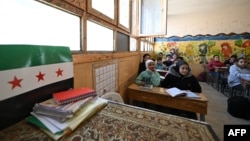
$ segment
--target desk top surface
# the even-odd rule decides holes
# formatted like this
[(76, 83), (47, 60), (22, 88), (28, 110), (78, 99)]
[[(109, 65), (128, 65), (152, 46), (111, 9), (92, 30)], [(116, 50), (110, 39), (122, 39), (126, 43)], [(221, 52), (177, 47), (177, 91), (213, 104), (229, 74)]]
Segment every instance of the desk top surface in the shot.
[(215, 69), (215, 71), (220, 72), (224, 72), (229, 70), (229, 67), (224, 66), (222, 67), (214, 67)]
[[(205, 122), (202, 122), (185, 118), (161, 113), (136, 107), (118, 103), (110, 102), (105, 108), (91, 118), (84, 122), (74, 131), (70, 134), (63, 137), (61, 140), (77, 141), (84, 140), (111, 140), (109, 141), (118, 140), (155, 140), (160, 141), (171, 140), (186, 141), (190, 140), (209, 141), (214, 141), (218, 140), (218, 138), (212, 129), (210, 125)], [(1, 131), (0, 132), (0, 137), (2, 141), (17, 140), (46, 140), (48, 141), (53, 140), (45, 134), (40, 130), (34, 126), (27, 123), (23, 120), (15, 125)]]
[[(128, 90), (132, 90), (144, 92), (148, 93), (152, 93), (158, 95), (165, 95), (169, 97), (171, 97), (166, 91), (165, 92), (166, 88), (160, 87), (154, 87), (150, 90), (144, 89), (139, 86), (138, 85), (133, 83), (134, 84), (131, 84), (128, 88)], [(199, 97), (200, 95), (200, 98), (196, 98), (180, 97), (173, 97), (176, 98), (182, 98), (190, 100), (200, 101), (204, 101), (207, 102), (208, 100), (208, 98), (202, 93), (196, 93)]]

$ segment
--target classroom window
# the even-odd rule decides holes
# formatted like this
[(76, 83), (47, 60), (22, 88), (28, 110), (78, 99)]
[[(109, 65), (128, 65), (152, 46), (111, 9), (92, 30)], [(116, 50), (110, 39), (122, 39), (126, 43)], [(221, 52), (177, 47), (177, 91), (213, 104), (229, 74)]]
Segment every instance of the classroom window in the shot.
[(142, 41), (140, 43), (140, 51), (145, 51), (145, 43), (146, 42)]
[(117, 50), (118, 52), (125, 51), (129, 51), (129, 36), (120, 32), (117, 32)]
[(137, 40), (135, 38), (131, 38), (130, 36), (130, 51), (136, 51), (137, 45)]
[(126, 28), (127, 29), (131, 28), (130, 27), (130, 1), (128, 0), (119, 0), (119, 24)]
[(93, 8), (107, 16), (112, 19), (114, 19), (114, 0), (92, 0), (92, 8)]
[(138, 29), (137, 31), (139, 23), (138, 20), (138, 4), (136, 0), (133, 0), (131, 3), (131, 16), (130, 14), (131, 18), (131, 30), (130, 30), (132, 35), (138, 35)]
[(95, 16), (105, 21), (115, 25), (116, 23), (117, 25), (117, 0), (88, 0), (87, 3), (87, 12), (90, 13)]
[(110, 29), (95, 23), (91, 21), (87, 21), (87, 51), (113, 51), (114, 49), (114, 43), (113, 39), (114, 37), (113, 33), (114, 34), (113, 30)]
[(139, 35), (142, 36), (166, 35), (167, 21), (167, 0), (139, 0)]
[(77, 51), (81, 50), (81, 19), (80, 17), (58, 9), (33, 0), (0, 0), (0, 17), (1, 21), (0, 32), (0, 44), (28, 44), (45, 45), (64, 46), (68, 46), (72, 50)]

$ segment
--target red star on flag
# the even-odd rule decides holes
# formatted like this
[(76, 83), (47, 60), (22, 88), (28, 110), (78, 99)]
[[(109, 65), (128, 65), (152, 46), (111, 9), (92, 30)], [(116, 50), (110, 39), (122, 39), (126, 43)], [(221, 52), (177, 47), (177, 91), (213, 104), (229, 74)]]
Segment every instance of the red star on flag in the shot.
[(35, 76), (38, 78), (38, 83), (40, 80), (44, 80), (44, 75), (46, 74), (42, 73), (41, 74), (41, 70), (38, 75)]
[(62, 71), (59, 67), (57, 71), (56, 70), (57, 76), (57, 77), (62, 76), (63, 69)]
[(20, 82), (24, 79), (17, 79), (16, 75), (15, 77), (14, 75), (14, 80), (7, 82), (11, 84), (12, 84), (12, 89), (13, 89), (18, 86), (18, 87), (22, 87), (21, 86)]

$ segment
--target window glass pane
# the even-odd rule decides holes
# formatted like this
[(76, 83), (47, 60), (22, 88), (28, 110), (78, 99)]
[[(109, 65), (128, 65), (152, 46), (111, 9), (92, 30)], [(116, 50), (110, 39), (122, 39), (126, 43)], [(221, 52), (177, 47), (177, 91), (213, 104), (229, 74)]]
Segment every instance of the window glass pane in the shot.
[(167, 10), (167, 5), (166, 0), (140, 0), (141, 4), (140, 15), (140, 35), (165, 35), (166, 33), (166, 24)]
[(80, 22), (80, 17), (73, 15), (63, 11), (44, 4), (36, 1), (26, 0), (0, 0), (0, 17), (1, 21), (0, 32), (0, 44), (35, 44), (44, 45), (67, 46), (72, 50), (80, 50), (81, 46), (80, 37), (80, 31), (81, 33), (80, 27), (81, 23)]
[(92, 8), (93, 8), (107, 16), (111, 18), (112, 19), (114, 19), (114, 0), (92, 0)]
[(154, 45), (150, 44), (150, 51), (153, 51), (153, 46)]
[(117, 51), (129, 51), (129, 36), (125, 34), (118, 32), (117, 33)]
[(149, 51), (149, 45), (147, 41), (145, 44), (145, 51)]
[(130, 51), (136, 51), (137, 44), (137, 40), (134, 38), (130, 38)]
[(87, 51), (113, 51), (113, 30), (107, 28), (99, 25), (90, 21), (87, 21)]
[(141, 41), (140, 46), (140, 51), (144, 51), (144, 41)]
[(119, 23), (126, 27), (127, 28), (129, 28), (129, 0), (120, 0), (119, 3), (120, 1), (119, 6), (120, 10), (119, 11)]
[(131, 3), (131, 34), (136, 35), (138, 35), (138, 24), (139, 26), (138, 19), (138, 12), (137, 14), (138, 8), (138, 4), (136, 0), (133, 0)]

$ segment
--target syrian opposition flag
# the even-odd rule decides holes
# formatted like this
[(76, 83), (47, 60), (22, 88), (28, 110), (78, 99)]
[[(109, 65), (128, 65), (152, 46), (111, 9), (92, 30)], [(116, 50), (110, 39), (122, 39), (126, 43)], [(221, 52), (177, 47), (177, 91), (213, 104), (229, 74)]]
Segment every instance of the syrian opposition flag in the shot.
[(24, 94), (28, 92), (41, 87), (73, 78), (73, 68), (72, 55), (68, 47), (54, 46), (48, 46), (26, 45), (0, 45), (0, 101), (20, 95)]

